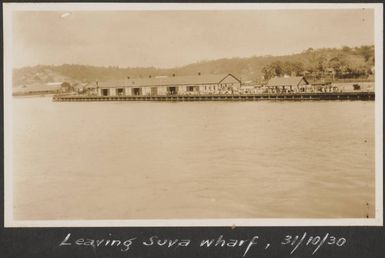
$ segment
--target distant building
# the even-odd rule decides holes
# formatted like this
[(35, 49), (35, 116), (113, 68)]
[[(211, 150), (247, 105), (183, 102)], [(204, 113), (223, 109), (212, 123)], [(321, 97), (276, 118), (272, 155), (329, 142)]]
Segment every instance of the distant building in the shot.
[(32, 84), (24, 84), (13, 87), (13, 95), (32, 95), (57, 94), (63, 92), (60, 84), (51, 85), (38, 83), (34, 83)]
[(237, 92), (239, 92), (241, 83), (240, 80), (231, 74), (221, 74), (219, 75), (206, 75), (184, 76), (156, 77), (129, 79), (118, 81), (101, 81), (94, 85), (95, 93), (100, 96), (146, 96), (165, 95), (212, 94), (227, 94)]
[(294, 76), (296, 77), (277, 77), (270, 79), (265, 87), (266, 87), (269, 92), (304, 92), (308, 86), (309, 84), (307, 80), (303, 77), (299, 76)]
[(61, 84), (60, 82), (61, 90), (62, 92), (67, 93), (68, 93), (74, 90), (74, 88), (70, 83), (66, 82), (62, 82)]

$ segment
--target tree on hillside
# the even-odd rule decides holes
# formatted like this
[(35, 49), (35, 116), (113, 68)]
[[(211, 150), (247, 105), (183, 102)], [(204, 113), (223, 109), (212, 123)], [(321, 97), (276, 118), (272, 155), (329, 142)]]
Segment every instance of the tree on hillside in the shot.
[(332, 58), (328, 61), (328, 65), (331, 69), (332, 68), (337, 71), (340, 69), (341, 65), (341, 63), (338, 57), (334, 57)]
[(303, 63), (299, 62), (294, 62), (286, 61), (283, 65), (283, 70), (284, 74), (290, 75), (294, 74), (297, 75), (303, 72), (304, 71), (304, 67)]
[(365, 62), (368, 62), (371, 58), (372, 57), (374, 56), (374, 52), (372, 48), (373, 47), (367, 46), (363, 46), (357, 49), (357, 53), (364, 57)]
[(324, 55), (320, 55), (317, 60), (317, 65), (316, 69), (322, 73), (326, 71), (325, 70), (329, 67), (327, 67), (327, 63), (328, 61), (326, 56)]
[(276, 76), (280, 76), (284, 75), (284, 71), (283, 64), (281, 61), (275, 61), (267, 65), (262, 68), (262, 71), (264, 75), (264, 79), (267, 80), (272, 78)]
[(279, 76), (288, 75), (293, 75), (293, 74), (297, 75), (302, 73), (304, 69), (304, 67), (303, 63), (299, 62), (295, 62), (287, 61), (283, 62), (279, 61), (275, 61), (263, 67), (262, 70), (264, 77), (265, 80), (268, 80), (276, 76), (281, 77)]
[(347, 46), (343, 46), (342, 49), (343, 52), (348, 53), (352, 51), (352, 49), (351, 48)]

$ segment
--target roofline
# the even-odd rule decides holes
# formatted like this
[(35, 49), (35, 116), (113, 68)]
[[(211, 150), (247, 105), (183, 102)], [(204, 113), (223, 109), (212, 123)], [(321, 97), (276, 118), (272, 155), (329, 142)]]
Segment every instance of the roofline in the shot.
[(226, 75), (223, 79), (218, 82), (219, 83), (220, 83), (229, 76), (231, 76), (232, 77), (240, 83), (241, 83), (241, 80), (234, 76), (234, 75), (230, 73)]
[(226, 75), (219, 81), (217, 82), (207, 82), (189, 83), (180, 83), (162, 84), (153, 84), (135, 85), (126, 85), (118, 86), (120, 85), (112, 86), (105, 86), (99, 84), (102, 84), (104, 83), (100, 81), (98, 86), (96, 87), (103, 88), (112, 88), (116, 87), (125, 88), (146, 87), (156, 87), (154, 86), (160, 87), (164, 86), (164, 87), (172, 85), (178, 86), (191, 85), (206, 85), (219, 84), (229, 76), (233, 77), (234, 79), (240, 83), (242, 82), (236, 77), (232, 74), (230, 73)]
[(212, 83), (212, 82), (210, 83), (181, 83), (167, 84), (161, 85), (157, 84), (145, 85), (122, 85), (106, 86), (100, 85), (97, 87), (102, 88), (132, 88), (149, 87), (161, 87), (178, 86), (182, 86), (187, 85), (185, 86), (193, 85), (191, 86), (207, 85), (218, 84), (219, 82)]
[[(297, 86), (299, 85), (302, 80), (304, 80), (308, 85), (310, 84), (304, 76), (295, 76), (291, 77), (286, 77), (288, 78), (301, 78), (296, 85)], [(271, 80), (276, 79), (284, 79), (285, 77), (275, 77), (270, 79), (269, 79), (266, 85), (266, 86), (271, 87), (282, 86), (283, 84), (272, 85), (268, 85)], [(289, 86), (289, 84), (285, 85), (283, 86)]]

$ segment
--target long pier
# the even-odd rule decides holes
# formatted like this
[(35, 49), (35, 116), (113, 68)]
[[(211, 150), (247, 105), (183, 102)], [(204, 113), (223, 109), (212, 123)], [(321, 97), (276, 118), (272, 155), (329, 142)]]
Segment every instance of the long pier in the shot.
[(74, 95), (66, 94), (53, 96), (53, 101), (58, 102), (77, 102), (100, 101), (257, 101), (261, 100), (282, 101), (305, 101), (328, 100), (375, 100), (375, 92), (339, 92), (323, 93), (297, 93), (275, 94), (268, 93), (260, 94), (233, 94), (221, 95), (217, 94), (205, 95), (166, 95), (144, 96), (103, 96), (81, 95)]

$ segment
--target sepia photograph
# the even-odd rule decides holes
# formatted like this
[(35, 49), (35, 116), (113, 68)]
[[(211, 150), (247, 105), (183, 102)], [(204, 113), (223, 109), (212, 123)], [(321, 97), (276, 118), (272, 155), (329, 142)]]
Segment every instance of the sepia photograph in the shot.
[(25, 3), (21, 4), (4, 4), (4, 41), (5, 227), (53, 226), (155, 226), (356, 225), (382, 225), (382, 112), (383, 106), (382, 5), (374, 4), (94, 4)]

